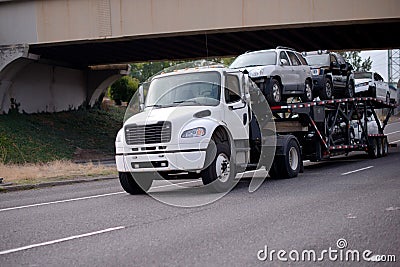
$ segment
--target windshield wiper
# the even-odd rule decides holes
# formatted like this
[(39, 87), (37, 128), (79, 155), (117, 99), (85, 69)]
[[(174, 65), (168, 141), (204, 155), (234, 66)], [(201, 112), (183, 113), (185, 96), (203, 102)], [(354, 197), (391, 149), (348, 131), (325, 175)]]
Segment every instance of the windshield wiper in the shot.
[(184, 100), (180, 101), (175, 101), (172, 103), (176, 104), (189, 103), (200, 104), (200, 103), (194, 100)]
[(165, 105), (155, 104), (153, 105), (149, 105), (145, 107), (148, 108), (146, 107), (151, 107), (160, 108), (165, 107)]

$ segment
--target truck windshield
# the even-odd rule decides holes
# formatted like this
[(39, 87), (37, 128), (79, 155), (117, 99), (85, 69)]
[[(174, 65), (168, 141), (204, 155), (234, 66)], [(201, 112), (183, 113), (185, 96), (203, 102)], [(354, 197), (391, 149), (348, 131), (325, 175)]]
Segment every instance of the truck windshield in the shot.
[(276, 65), (276, 61), (277, 56), (275, 51), (267, 51), (265, 52), (260, 52), (244, 54), (236, 58), (230, 66), (230, 68), (240, 68), (258, 66), (272, 65)]
[(320, 54), (316, 55), (307, 55), (306, 57), (307, 63), (311, 66), (330, 66), (330, 55), (328, 54)]
[(153, 79), (150, 84), (145, 103), (145, 107), (156, 107), (160, 108), (181, 105), (196, 105), (217, 106), (220, 101), (221, 75), (215, 71), (211, 71), (209, 72), (186, 73), (160, 77)]

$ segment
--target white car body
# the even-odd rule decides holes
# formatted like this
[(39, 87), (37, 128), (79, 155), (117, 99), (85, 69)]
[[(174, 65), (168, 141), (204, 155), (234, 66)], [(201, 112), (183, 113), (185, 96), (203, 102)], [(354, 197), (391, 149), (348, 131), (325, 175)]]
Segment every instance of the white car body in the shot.
[[(378, 125), (373, 116), (371, 115), (367, 117), (367, 128), (368, 134), (379, 134), (379, 130)], [(351, 134), (355, 135), (353, 136), (356, 141), (357, 141), (364, 137), (362, 136), (364, 131), (363, 131), (361, 126), (358, 120), (352, 120), (351, 123), (352, 129), (353, 127), (354, 132)], [(361, 119), (361, 123), (364, 123), (364, 121), (365, 120)], [(380, 120), (379, 122), (382, 127), (382, 123)]]
[(355, 84), (355, 93), (359, 95), (366, 96), (374, 97), (380, 100), (388, 102), (390, 101), (390, 90), (388, 85), (378, 73), (374, 72), (354, 72)]

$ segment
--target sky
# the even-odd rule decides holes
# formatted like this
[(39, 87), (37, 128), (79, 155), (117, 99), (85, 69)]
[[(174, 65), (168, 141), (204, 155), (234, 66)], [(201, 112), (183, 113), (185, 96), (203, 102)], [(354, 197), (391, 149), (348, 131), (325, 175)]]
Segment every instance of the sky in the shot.
[(387, 83), (388, 81), (388, 50), (372, 50), (368, 51), (361, 51), (360, 56), (361, 56), (363, 60), (368, 58), (369, 57), (371, 58), (372, 62), (372, 66), (371, 71), (379, 73), (384, 79)]

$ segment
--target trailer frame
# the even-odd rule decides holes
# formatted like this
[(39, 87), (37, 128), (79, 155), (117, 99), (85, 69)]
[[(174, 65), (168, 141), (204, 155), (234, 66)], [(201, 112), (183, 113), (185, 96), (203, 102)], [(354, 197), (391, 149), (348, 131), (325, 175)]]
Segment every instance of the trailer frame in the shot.
[[(276, 132), (278, 136), (290, 134), (296, 136), (301, 146), (302, 154), (302, 159), (308, 159), (311, 161), (318, 161), (342, 154), (347, 154), (353, 151), (364, 151), (370, 154), (372, 158), (386, 155), (388, 143), (384, 130), (394, 109), (397, 105), (370, 97), (356, 97), (301, 103), (294, 103), (271, 107), (276, 126)], [(378, 129), (378, 133), (368, 133), (368, 117), (373, 117)], [(356, 121), (361, 129), (361, 137), (357, 140), (352, 125)], [(381, 123), (376, 112), (379, 109), (386, 109), (387, 113), (384, 119)]]

